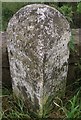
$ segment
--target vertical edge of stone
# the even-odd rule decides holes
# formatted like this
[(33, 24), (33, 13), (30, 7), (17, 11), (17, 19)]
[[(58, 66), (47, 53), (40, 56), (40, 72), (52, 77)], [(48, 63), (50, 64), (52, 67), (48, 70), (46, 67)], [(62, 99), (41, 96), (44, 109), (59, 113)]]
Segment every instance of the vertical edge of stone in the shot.
[(0, 0), (0, 118), (2, 118), (2, 2)]

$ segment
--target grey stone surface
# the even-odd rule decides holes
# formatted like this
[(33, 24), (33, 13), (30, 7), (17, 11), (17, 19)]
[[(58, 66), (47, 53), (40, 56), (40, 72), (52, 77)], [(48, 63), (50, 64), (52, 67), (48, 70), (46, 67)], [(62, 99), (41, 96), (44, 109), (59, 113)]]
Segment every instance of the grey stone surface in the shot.
[(70, 39), (70, 29), (69, 24), (65, 18), (59, 11), (54, 8), (50, 7), (46, 5), (38, 4), (34, 4), (32, 5), (28, 5), (21, 9), (13, 16), (8, 25), (7, 32), (8, 36), (7, 37), (7, 42), (8, 50), (10, 65), (11, 75), (13, 82), (13, 90), (15, 94), (21, 94), (27, 101), (30, 105), (31, 106), (35, 107), (35, 110), (44, 108), (43, 107), (43, 105), (44, 99), (49, 97), (50, 96), (54, 95), (54, 97), (58, 96), (61, 97), (64, 95), (66, 86), (66, 80), (67, 76), (68, 66), (69, 51), (67, 45)]

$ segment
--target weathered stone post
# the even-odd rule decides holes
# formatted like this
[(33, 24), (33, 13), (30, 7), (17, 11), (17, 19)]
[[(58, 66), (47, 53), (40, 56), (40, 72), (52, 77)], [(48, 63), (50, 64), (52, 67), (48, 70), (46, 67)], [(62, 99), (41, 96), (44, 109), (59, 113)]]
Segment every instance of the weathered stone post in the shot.
[(28, 5), (22, 8), (13, 16), (8, 25), (7, 33), (8, 35), (7, 42), (9, 58), (11, 74), (12, 80), (13, 90), (16, 95), (21, 94), (30, 105), (31, 106), (35, 107), (35, 111), (36, 110), (42, 109), (43, 101), (45, 97), (54, 96), (58, 96), (60, 97), (64, 95), (66, 86), (66, 82), (68, 66), (69, 51), (67, 46), (70, 39), (70, 29), (69, 24), (63, 15), (57, 10), (56, 9), (46, 5), (38, 4), (31, 4), (33, 5)]

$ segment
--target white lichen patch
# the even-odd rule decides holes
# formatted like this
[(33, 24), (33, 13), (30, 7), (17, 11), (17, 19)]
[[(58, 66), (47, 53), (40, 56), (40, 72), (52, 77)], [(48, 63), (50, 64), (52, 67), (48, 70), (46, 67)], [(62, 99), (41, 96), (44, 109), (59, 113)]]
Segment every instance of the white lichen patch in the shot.
[(47, 8), (38, 8), (37, 11), (38, 16), (39, 14), (38, 18), (38, 22), (40, 22), (42, 19), (44, 21), (46, 17), (45, 14), (45, 13), (47, 10)]

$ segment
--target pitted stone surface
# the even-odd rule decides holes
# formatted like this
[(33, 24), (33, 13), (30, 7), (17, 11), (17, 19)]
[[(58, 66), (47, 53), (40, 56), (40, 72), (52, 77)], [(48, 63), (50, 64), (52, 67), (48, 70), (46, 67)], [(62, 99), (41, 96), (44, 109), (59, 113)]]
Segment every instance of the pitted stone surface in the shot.
[(69, 51), (67, 46), (70, 39), (70, 29), (69, 24), (65, 18), (59, 11), (54, 8), (50, 7), (46, 5), (38, 4), (34, 4), (32, 5), (28, 5), (19, 10), (12, 18), (10, 21), (8, 25), (8, 29), (7, 30), (8, 36), (7, 40), (9, 57), (11, 74), (13, 82), (13, 89), (16, 94), (19, 92), (27, 99), (29, 98), (32, 104), (36, 107), (42, 107), (44, 96), (48, 96), (52, 95), (57, 96), (63, 96), (65, 90), (67, 74), (68, 66)]

